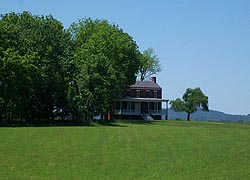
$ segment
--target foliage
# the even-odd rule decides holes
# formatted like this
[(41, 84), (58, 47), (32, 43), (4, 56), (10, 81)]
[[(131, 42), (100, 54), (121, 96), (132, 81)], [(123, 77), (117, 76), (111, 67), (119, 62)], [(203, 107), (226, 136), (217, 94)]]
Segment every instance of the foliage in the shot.
[(87, 119), (94, 115), (99, 114), (105, 115), (110, 110), (113, 100), (121, 96), (127, 88), (127, 87), (135, 82), (136, 77), (135, 75), (138, 70), (139, 64), (139, 60), (137, 56), (138, 47), (131, 37), (116, 25), (114, 24), (110, 24), (104, 20), (99, 20), (83, 19), (78, 22), (72, 24), (69, 30), (75, 49), (75, 60), (80, 73), (76, 77), (76, 85), (79, 99), (81, 106), (81, 112), (84, 118)]
[(108, 23), (106, 20), (100, 20), (84, 19), (72, 24), (70, 28), (65, 30), (60, 22), (51, 16), (35, 16), (28, 12), (18, 13), (12, 13), (1, 15), (0, 22), (0, 125), (15, 125), (15, 123), (49, 123), (55, 119), (79, 121), (88, 124), (95, 115), (100, 115), (107, 116), (108, 111), (110, 111), (114, 99), (120, 98), (129, 86), (135, 82), (137, 73), (140, 65), (140, 60), (138, 56), (138, 48), (132, 37), (126, 33), (116, 25)]
[(200, 108), (204, 111), (208, 111), (208, 97), (204, 95), (201, 89), (200, 88), (196, 88), (194, 89), (188, 88), (184, 94), (183, 95), (182, 100), (179, 98), (175, 99), (177, 100), (170, 101), (171, 107), (174, 111), (180, 112), (183, 111), (187, 112), (187, 119), (189, 122), (190, 118), (190, 114), (195, 112)]
[(62, 24), (51, 16), (34, 16), (27, 12), (19, 14), (12, 13), (1, 16), (0, 23), (0, 49), (1, 53), (0, 66), (1, 72), (0, 79), (1, 91), (0, 95), (3, 102), (0, 110), (1, 117), (0, 121), (15, 120), (25, 120), (40, 121), (53, 119), (53, 111), (55, 107), (63, 108), (67, 103), (67, 87), (68, 77), (67, 71), (68, 49), (70, 42), (70, 38), (69, 33), (64, 32)]
[(149, 48), (145, 50), (144, 50), (142, 54), (139, 55), (140, 59), (140, 66), (139, 70), (137, 74), (138, 78), (142, 81), (161, 71), (161, 67), (158, 56), (155, 53), (153, 49), (154, 48)]
[(74, 179), (101, 179), (105, 180), (116, 179), (167, 179), (209, 179), (250, 179), (249, 155), (250, 143), (250, 126), (246, 124), (220, 123), (207, 122), (163, 121), (159, 121), (151, 124), (114, 124), (114, 126), (98, 127), (90, 128), (86, 127), (20, 128), (0, 128), (0, 147), (1, 151), (0, 174), (2, 180), (17, 179), (59, 179), (63, 180)]
[(33, 78), (36, 74), (37, 69), (29, 62), (33, 60), (37, 56), (33, 55), (20, 56), (17, 52), (15, 52), (9, 48), (8, 50), (3, 52), (3, 57), (1, 58), (0, 75), (0, 83), (1, 81), (0, 87), (1, 95), (0, 93), (1, 98), (0, 111), (1, 112), (0, 119), (7, 121), (12, 119), (21, 118), (28, 118), (27, 115), (29, 114), (30, 110), (29, 106), (31, 102), (31, 98), (33, 94), (33, 90), (34, 82)]

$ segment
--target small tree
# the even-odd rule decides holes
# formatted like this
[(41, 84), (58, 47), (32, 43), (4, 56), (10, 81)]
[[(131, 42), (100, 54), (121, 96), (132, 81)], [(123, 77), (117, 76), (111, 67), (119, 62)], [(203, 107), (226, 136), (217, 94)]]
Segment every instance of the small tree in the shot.
[(184, 94), (182, 98), (184, 100), (182, 100), (179, 98), (175, 99), (177, 100), (170, 101), (171, 107), (174, 111), (179, 112), (185, 111), (187, 114), (187, 120), (190, 121), (190, 115), (195, 112), (200, 108), (204, 111), (209, 111), (208, 106), (208, 97), (204, 95), (201, 89), (200, 88), (196, 88), (194, 89), (188, 88)]
[(161, 71), (161, 64), (160, 64), (158, 56), (155, 53), (153, 49), (154, 48), (149, 48), (145, 50), (144, 50), (142, 54), (140, 54), (140, 65), (139, 70), (137, 74), (138, 78), (142, 81), (143, 81), (153, 75)]

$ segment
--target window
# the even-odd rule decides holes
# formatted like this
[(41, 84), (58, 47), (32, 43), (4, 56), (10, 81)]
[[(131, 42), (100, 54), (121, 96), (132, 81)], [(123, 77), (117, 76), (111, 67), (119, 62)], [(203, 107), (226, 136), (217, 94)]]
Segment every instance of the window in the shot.
[(140, 90), (136, 90), (136, 97), (139, 98), (140, 96)]
[(146, 98), (149, 98), (150, 96), (150, 91), (148, 90), (146, 90)]
[(154, 98), (157, 98), (157, 91), (154, 91)]

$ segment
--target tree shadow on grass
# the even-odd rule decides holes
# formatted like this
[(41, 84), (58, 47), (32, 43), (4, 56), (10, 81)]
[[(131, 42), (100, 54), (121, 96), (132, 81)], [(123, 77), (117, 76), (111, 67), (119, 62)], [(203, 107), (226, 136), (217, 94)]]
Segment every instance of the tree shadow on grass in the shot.
[(125, 123), (122, 124), (118, 123), (114, 120), (105, 121), (99, 120), (95, 121), (94, 120), (92, 124), (95, 125), (99, 126), (97, 127), (103, 126), (118, 127), (127, 127), (127, 126), (123, 124)]
[(30, 122), (22, 121), (13, 123), (5, 124), (0, 124), (0, 127), (99, 127), (103, 126), (116, 127), (128, 127), (128, 125), (136, 124), (139, 125), (152, 125), (157, 123), (159, 121), (151, 120), (153, 121), (147, 120), (130, 120), (120, 119), (117, 119), (113, 120), (106, 120), (108, 121), (97, 120), (89, 121), (88, 123), (81, 121), (72, 121), (64, 120), (66, 121), (59, 120), (61, 121), (55, 120), (54, 120), (43, 122)]
[(54, 121), (38, 122), (34, 122), (18, 121), (20, 122), (8, 123), (0, 124), (0, 127), (60, 127), (64, 126), (69, 127), (80, 126), (93, 127), (96, 125), (90, 124), (92, 123), (86, 124), (85, 123), (78, 121)]
[(138, 124), (141, 125), (139, 124), (144, 125), (148, 125), (156, 123), (154, 121), (146, 120), (130, 120), (119, 119), (115, 120), (116, 123), (129, 124)]
[[(49, 121), (38, 122), (34, 121), (36, 122), (21, 121), (6, 123), (0, 123), (0, 127), (17, 127), (15, 128), (22, 127), (99, 127), (105, 124), (97, 123), (95, 122), (97, 121), (90, 121), (86, 122), (82, 121), (78, 120), (80, 121), (60, 120), (47, 120)], [(107, 126), (119, 126), (111, 123), (108, 123)]]

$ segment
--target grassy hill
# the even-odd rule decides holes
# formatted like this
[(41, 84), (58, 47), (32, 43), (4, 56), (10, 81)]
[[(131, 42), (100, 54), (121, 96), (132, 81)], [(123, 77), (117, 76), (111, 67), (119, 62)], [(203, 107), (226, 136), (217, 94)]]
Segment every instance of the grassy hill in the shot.
[(76, 127), (54, 127), (32, 128), (0, 128), (0, 180), (22, 179), (35, 180), (41, 179), (52, 180), (86, 179), (90, 180), (99, 179), (115, 180), (148, 179), (227, 179), (250, 179), (250, 155), (249, 151), (250, 147), (250, 125), (244, 124), (201, 122), (169, 121), (159, 121), (150, 123), (140, 124), (118, 123), (114, 126)]

